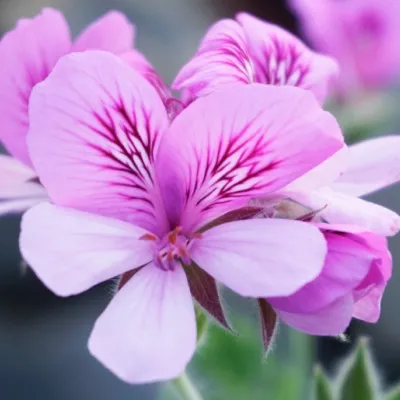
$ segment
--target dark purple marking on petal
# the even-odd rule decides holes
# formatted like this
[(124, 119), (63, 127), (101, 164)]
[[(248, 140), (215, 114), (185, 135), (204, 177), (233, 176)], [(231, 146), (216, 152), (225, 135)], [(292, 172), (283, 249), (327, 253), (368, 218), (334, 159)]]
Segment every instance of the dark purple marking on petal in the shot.
[(217, 286), (216, 281), (202, 269), (192, 262), (190, 265), (185, 268), (191, 292), (196, 301), (224, 328), (230, 331), (233, 331), (225, 316)]
[(310, 67), (308, 62), (304, 60), (303, 52), (293, 44), (287, 43), (283, 43), (276, 37), (271, 37), (269, 47), (265, 46), (263, 59), (255, 58), (256, 74), (256, 82), (274, 85), (283, 85), (287, 84), (301, 87), (304, 81), (305, 76), (309, 73)]
[(278, 324), (278, 320), (277, 315), (275, 311), (265, 299), (258, 299), (258, 303), (259, 307), (261, 324), (262, 334), (264, 349), (267, 354), (272, 344)]
[[(189, 167), (191, 176), (195, 180), (189, 184), (186, 194), (186, 200), (195, 199), (195, 206), (201, 211), (207, 211), (217, 206), (228, 202), (235, 198), (247, 197), (252, 192), (263, 188), (267, 185), (260, 179), (265, 173), (278, 167), (281, 161), (277, 159), (265, 162), (269, 147), (267, 135), (245, 136), (245, 133), (258, 117), (257, 115), (253, 120), (249, 121), (239, 132), (233, 135), (228, 142), (220, 141), (217, 149), (207, 149), (206, 160), (202, 164), (200, 154), (195, 154), (196, 160)], [(264, 125), (263, 130), (267, 131), (268, 127)], [(273, 180), (268, 182), (268, 185), (273, 184)]]
[[(154, 217), (155, 213), (153, 201), (149, 192), (154, 186), (154, 161), (155, 151), (159, 141), (160, 133), (151, 127), (151, 112), (142, 107), (141, 111), (143, 118), (138, 121), (134, 111), (128, 109), (121, 96), (116, 99), (109, 95), (113, 103), (105, 105), (100, 112), (92, 111), (96, 123), (90, 123), (84, 120), (77, 121), (82, 125), (91, 130), (105, 140), (100, 143), (92, 141), (82, 136), (80, 138), (89, 147), (101, 156), (100, 161), (95, 166), (100, 170), (110, 170), (118, 173), (115, 180), (107, 182), (110, 186), (122, 189), (116, 194), (127, 200), (134, 200), (142, 202), (142, 207), (135, 205), (134, 211), (140, 213), (147, 214)], [(137, 127), (139, 122), (141, 126), (141, 130)]]

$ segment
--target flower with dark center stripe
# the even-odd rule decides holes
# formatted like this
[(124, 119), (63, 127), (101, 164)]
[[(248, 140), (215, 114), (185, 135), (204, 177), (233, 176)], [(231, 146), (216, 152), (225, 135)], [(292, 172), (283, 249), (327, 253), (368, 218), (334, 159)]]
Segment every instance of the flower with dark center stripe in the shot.
[(30, 105), (31, 124), (28, 141), (32, 162), (52, 202), (38, 205), (26, 213), (22, 223), (21, 248), (23, 255), (40, 279), (57, 294), (66, 296), (78, 293), (114, 276), (122, 276), (116, 295), (96, 323), (89, 341), (89, 349), (102, 363), (124, 380), (137, 383), (174, 378), (183, 371), (196, 348), (196, 327), (192, 296), (224, 324), (224, 319), (218, 299), (216, 280), (243, 296), (267, 298), (290, 295), (318, 276), (324, 264), (327, 243), (317, 227), (303, 221), (272, 219), (241, 219), (237, 211), (246, 206), (252, 198), (277, 192), (325, 160), (344, 146), (341, 132), (334, 118), (322, 109), (311, 93), (294, 87), (278, 87), (256, 84), (226, 89), (195, 101), (170, 121), (165, 105), (156, 90), (142, 77), (113, 55), (96, 51), (64, 56), (46, 80), (34, 89)]

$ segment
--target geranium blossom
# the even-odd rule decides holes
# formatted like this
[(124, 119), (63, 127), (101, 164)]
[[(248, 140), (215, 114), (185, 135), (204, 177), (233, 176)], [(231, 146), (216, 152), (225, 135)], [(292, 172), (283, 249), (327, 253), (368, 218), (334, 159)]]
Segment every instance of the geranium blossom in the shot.
[(101, 52), (87, 52), (65, 56), (46, 80), (34, 89), (30, 109), (31, 126), (28, 141), (33, 164), (53, 204), (41, 204), (28, 211), (23, 219), (21, 238), (22, 253), (35, 272), (50, 289), (63, 296), (79, 293), (104, 280), (122, 274), (116, 295), (96, 323), (89, 341), (90, 351), (118, 376), (129, 382), (146, 382), (171, 378), (181, 373), (195, 350), (196, 330), (191, 293), (205, 308), (192, 277), (194, 270), (200, 271), (203, 283), (212, 282), (214, 278), (243, 296), (258, 297), (289, 296), (318, 276), (322, 269), (326, 253), (326, 243), (318, 228), (306, 222), (274, 219), (253, 219), (233, 221), (226, 216), (247, 205), (251, 198), (275, 193), (319, 164), (344, 146), (340, 130), (334, 118), (322, 110), (312, 94), (297, 88), (260, 85), (246, 85), (221, 91), (194, 102), (180, 113), (171, 123), (161, 98), (149, 83), (114, 56)]
[[(392, 262), (386, 239), (382, 236), (367, 231), (363, 228), (349, 225), (330, 225), (319, 222), (321, 218), (318, 214), (298, 205), (288, 202), (274, 205), (279, 218), (289, 217), (302, 220), (308, 219), (318, 227), (324, 235), (327, 243), (328, 249), (324, 267), (318, 278), (306, 285), (293, 295), (284, 297), (267, 299), (283, 321), (295, 328), (314, 335), (338, 335), (345, 331), (353, 317), (369, 322), (375, 322), (379, 319), (381, 299), (387, 283), (391, 276)], [(267, 202), (265, 207), (270, 208)], [(261, 206), (262, 202), (257, 203)]]
[(121, 56), (128, 63), (144, 75), (162, 91), (163, 87), (151, 67), (141, 54), (132, 49), (134, 38), (134, 27), (121, 13), (114, 11), (109, 12), (89, 26), (72, 42), (67, 22), (59, 11), (52, 9), (45, 9), (33, 19), (23, 19), (18, 22), (16, 28), (5, 34), (0, 43), (0, 71), (1, 75), (0, 86), (0, 122), (1, 126), (0, 139), (12, 157), (0, 156), (0, 214), (22, 211), (46, 198), (45, 190), (37, 181), (27, 148), (26, 139), (29, 125), (28, 106), (31, 91), (34, 86), (46, 78), (60, 58), (70, 52), (78, 52), (93, 49), (105, 50)]
[(400, 38), (400, 2), (396, 0), (346, 0), (342, 1), (330, 0), (292, 0), (289, 2), (300, 18), (303, 30), (316, 49), (332, 56), (337, 59), (341, 68), (340, 87), (342, 94), (348, 94), (363, 88), (374, 88), (389, 84), (398, 78), (400, 69), (400, 51), (395, 50)]
[(338, 66), (332, 58), (313, 52), (304, 44), (292, 34), (277, 26), (260, 20), (246, 13), (239, 13), (235, 20), (226, 19), (218, 22), (211, 27), (205, 36), (196, 54), (182, 69), (171, 87), (183, 91), (184, 101), (190, 101), (197, 97), (206, 95), (228, 84), (238, 83), (247, 84), (256, 82), (273, 85), (291, 85), (311, 90), (321, 103), (327, 95), (332, 81), (338, 75)]

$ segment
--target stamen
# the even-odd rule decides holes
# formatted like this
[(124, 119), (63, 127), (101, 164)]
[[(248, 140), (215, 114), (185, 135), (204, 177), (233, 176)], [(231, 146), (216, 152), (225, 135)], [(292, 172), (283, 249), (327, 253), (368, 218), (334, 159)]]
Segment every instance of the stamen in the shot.
[(143, 235), (138, 239), (142, 240), (146, 240), (155, 241), (157, 240), (157, 237), (154, 235), (150, 233), (147, 233)]

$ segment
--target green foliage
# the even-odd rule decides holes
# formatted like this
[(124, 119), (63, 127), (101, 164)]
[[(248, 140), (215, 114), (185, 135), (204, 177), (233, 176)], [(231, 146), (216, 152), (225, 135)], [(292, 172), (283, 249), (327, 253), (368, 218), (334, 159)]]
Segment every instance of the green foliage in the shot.
[(324, 371), (318, 365), (314, 371), (312, 394), (312, 400), (332, 400), (334, 399), (330, 382)]
[(339, 391), (340, 395), (340, 400), (375, 400), (379, 399), (377, 372), (372, 362), (366, 339), (361, 339), (356, 347), (356, 350), (344, 364), (340, 377), (341, 383)]
[(389, 392), (385, 398), (385, 400), (400, 400), (400, 386), (397, 386)]

